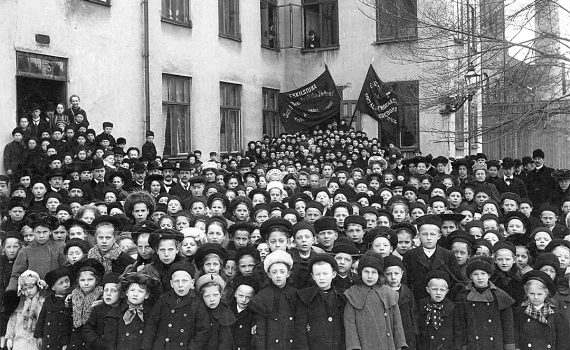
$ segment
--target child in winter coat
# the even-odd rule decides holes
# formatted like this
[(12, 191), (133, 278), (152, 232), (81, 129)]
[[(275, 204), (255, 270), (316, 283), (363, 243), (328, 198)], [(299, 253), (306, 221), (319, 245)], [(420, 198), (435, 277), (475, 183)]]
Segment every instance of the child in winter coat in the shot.
[(121, 292), (120, 285), (120, 274), (113, 272), (104, 275), (101, 285), (103, 286), (102, 302), (95, 306), (92, 311), (87, 322), (83, 327), (83, 335), (88, 348), (95, 350), (107, 350), (107, 344), (103, 338), (104, 334), (105, 319), (107, 314), (114, 308), (118, 306), (120, 302), (120, 296)]
[(34, 331), (45, 299), (39, 291), (45, 287), (45, 283), (36, 272), (30, 270), (26, 270), (18, 277), (18, 293), (21, 297), (20, 303), (14, 313), (10, 316), (5, 337), (6, 339), (6, 347), (10, 350), (37, 350), (41, 349), (41, 340), (34, 338)]
[(7, 233), (3, 243), (3, 252), (0, 258), (0, 336), (2, 337), (0, 341), (0, 348), (5, 348), (5, 342), (4, 335), (6, 331), (7, 324), (9, 317), (17, 305), (16, 303), (12, 308), (7, 307), (5, 300), (5, 292), (11, 277), (13, 264), (19, 252), (23, 245), (21, 235), (17, 232)]
[(256, 349), (293, 349), (296, 302), (297, 302), (296, 289), (288, 284), (287, 282), (293, 262), (292, 258), (290, 254), (280, 249), (278, 249), (267, 255), (263, 263), (265, 272), (269, 275), (270, 285), (264, 288), (252, 298), (247, 306), (254, 311), (256, 315), (256, 327), (255, 336)]
[(76, 349), (79, 350), (88, 349), (83, 335), (83, 327), (87, 322), (92, 312), (94, 303), (100, 299), (103, 293), (103, 287), (99, 284), (105, 272), (103, 265), (97, 259), (89, 258), (73, 264), (76, 271), (77, 285), (66, 299), (69, 305), (71, 305), (73, 326), (68, 350)]
[(64, 266), (51, 271), (46, 274), (46, 279), (47, 287), (53, 292), (48, 295), (45, 300), (35, 330), (34, 335), (42, 344), (42, 350), (61, 349), (68, 346), (71, 333), (71, 326), (72, 322), (71, 311), (65, 304), (65, 299), (69, 293), (71, 285), (71, 274), (69, 268)]
[[(203, 339), (207, 338), (208, 332), (210, 325), (208, 321), (206, 313), (198, 314), (195, 312), (196, 302), (195, 294), (193, 288), (194, 282), (194, 278), (196, 271), (194, 265), (186, 261), (182, 261), (173, 264), (170, 268), (170, 283), (172, 288), (161, 296), (153, 307), (148, 319), (145, 322), (143, 349), (151, 349), (156, 350), (169, 348), (169, 344), (180, 344), (181, 347), (188, 347), (192, 339), (198, 338)], [(199, 324), (203, 331), (192, 333), (191, 324), (187, 321), (191, 319), (194, 324)]]
[(525, 298), (521, 275), (518, 265), (516, 265), (516, 249), (514, 245), (508, 242), (497, 242), (493, 247), (494, 255), (493, 255), (496, 267), (495, 271), (491, 278), (491, 280), (495, 286), (503, 290), (515, 300), (516, 305), (519, 305)]
[(514, 350), (514, 331), (512, 307), (514, 300), (505, 292), (489, 281), (493, 267), (493, 260), (487, 257), (473, 257), (467, 266), (466, 273), (471, 281), (459, 291), (456, 297), (456, 303), (459, 308), (461, 322), (465, 324), (466, 333), (463, 345), (469, 349)]
[(307, 349), (317, 350), (318, 349), (343, 350), (345, 346), (343, 315), (346, 299), (343, 294), (340, 293), (331, 285), (338, 271), (338, 265), (336, 261), (331, 255), (324, 253), (313, 256), (309, 262), (308, 267), (314, 281), (314, 285), (297, 291), (299, 299), (297, 303), (296, 313), (294, 349), (302, 350)]
[[(207, 314), (209, 321), (209, 335), (204, 342), (200, 339), (196, 338), (192, 340), (191, 349), (220, 350), (233, 350), (233, 339), (231, 331), (231, 326), (236, 322), (236, 318), (232, 312), (222, 301), (222, 294), (226, 286), (225, 282), (219, 275), (210, 273), (202, 276), (196, 281), (196, 288), (200, 293), (202, 301), (198, 301), (196, 309), (196, 314)], [(202, 331), (201, 327), (195, 323), (195, 331)]]
[(368, 252), (359, 260), (358, 273), (362, 281), (348, 289), (345, 293), (347, 300), (344, 312), (344, 319), (346, 342), (346, 349), (395, 350), (407, 347), (398, 304), (398, 294), (380, 280), (383, 270), (383, 262), (381, 256), (376, 253)]
[(159, 281), (153, 277), (139, 273), (128, 274), (122, 279), (121, 287), (125, 294), (125, 300), (118, 306), (110, 310), (105, 319), (104, 334), (104, 339), (107, 344), (109, 350), (138, 350), (142, 348), (143, 343), (145, 320), (147, 320), (153, 306), (146, 302), (151, 296), (151, 291), (158, 287)]
[(246, 350), (251, 350), (255, 349), (253, 340), (252, 331), (255, 324), (255, 313), (249, 308), (247, 306), (252, 297), (256, 294), (259, 288), (259, 284), (257, 280), (250, 275), (237, 275), (232, 281), (235, 290), (234, 297), (229, 304), (229, 306), (236, 318), (236, 322), (232, 325), (232, 335), (235, 348)]
[(418, 348), (422, 350), (454, 349), (457, 350), (461, 349), (464, 342), (465, 328), (463, 323), (459, 316), (458, 307), (450, 300), (446, 297), (449, 290), (450, 282), (449, 275), (443, 271), (436, 270), (429, 272), (426, 276), (426, 288), (429, 296), (419, 301), (419, 335)]
[(515, 335), (515, 347), (518, 349), (570, 349), (569, 324), (563, 315), (550, 299), (550, 296), (557, 291), (553, 282), (547, 274), (541, 271), (533, 270), (523, 276), (524, 289), (527, 296), (527, 300), (521, 304), (521, 306), (515, 309), (514, 315)]

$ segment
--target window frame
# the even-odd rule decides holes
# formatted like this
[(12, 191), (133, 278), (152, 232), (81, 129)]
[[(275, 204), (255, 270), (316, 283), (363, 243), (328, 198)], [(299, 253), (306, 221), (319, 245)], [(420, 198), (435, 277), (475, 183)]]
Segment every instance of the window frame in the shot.
[(109, 7), (111, 6), (111, 1), (113, 0), (84, 0), (86, 1), (98, 4)]
[[(262, 132), (263, 136), (267, 135), (271, 138), (276, 137), (286, 131), (282, 124), (280, 120), (278, 105), (278, 95), (280, 91), (277, 89), (272, 88), (262, 87)], [(272, 108), (268, 108), (266, 101), (266, 94), (270, 93), (274, 94), (274, 105)], [(271, 132), (267, 131), (271, 125)], [(267, 123), (270, 119), (273, 123)]]
[[(218, 29), (218, 33), (219, 37), (241, 42), (242, 40), (241, 32), (240, 9), (240, 0), (218, 0), (218, 18), (219, 22)], [(228, 33), (227, 28), (225, 28), (225, 5), (231, 5), (232, 3), (236, 5), (237, 15), (236, 14), (237, 22), (236, 34)], [(230, 11), (228, 6), (228, 16)], [(228, 21), (229, 23), (229, 16)]]
[[(170, 24), (192, 28), (191, 9), (191, 0), (162, 0), (161, 3), (161, 21)], [(176, 1), (180, 3), (186, 3), (188, 12), (187, 16), (188, 20), (187, 22), (174, 19), (165, 16), (164, 14), (165, 8), (164, 6), (165, 2), (169, 2), (171, 4), (175, 1)], [(173, 9), (171, 5), (169, 9)]]
[[(409, 81), (404, 81), (386, 82), (386, 83), (396, 95), (398, 103), (398, 112), (397, 112), (399, 124), (397, 136), (397, 147), (404, 151), (411, 151), (420, 147), (420, 129), (419, 125), (420, 121), (419, 116), (419, 80), (411, 80)], [(402, 146), (402, 138), (401, 125), (405, 119), (403, 114), (405, 109), (401, 107), (411, 107), (414, 112), (415, 125), (414, 130), (416, 140), (414, 145)], [(413, 93), (417, 93), (417, 96), (412, 96), (412, 94), (406, 94), (404, 88), (406, 86), (413, 86)]]
[(274, 7), (275, 14), (273, 19), (275, 24), (275, 47), (271, 47), (271, 46), (264, 43), (264, 36), (265, 32), (269, 30), (269, 25), (266, 30), (263, 26), (263, 22), (261, 19), (261, 47), (272, 50), (280, 51), (280, 40), (279, 21), (278, 0), (260, 0), (260, 20), (262, 15), (262, 7), (264, 3), (267, 7), (269, 12), (269, 7)]
[[(308, 52), (328, 50), (333, 50), (340, 47), (340, 40), (339, 35), (340, 31), (339, 26), (339, 9), (338, 0), (302, 0), (301, 7), (302, 5), (303, 38), (303, 47), (302, 52)], [(306, 8), (306, 7), (319, 6), (319, 21), (317, 30), (317, 34), (319, 34), (321, 40), (319, 48), (306, 48), (306, 40), (309, 30), (314, 28), (307, 29)], [(322, 33), (324, 33), (323, 18), (323, 5), (327, 5), (331, 3), (334, 7), (334, 15), (333, 24), (336, 24), (332, 34), (335, 40), (333, 43), (325, 45), (323, 42), (323, 37)]]
[[(418, 24), (417, 13), (418, 9), (417, 0), (376, 0), (376, 39), (375, 44), (405, 42), (416, 41), (418, 38)], [(411, 1), (415, 11), (414, 20), (415, 24), (414, 29), (414, 34), (410, 36), (400, 37), (400, 33), (399, 28), (402, 27), (401, 22), (404, 21), (400, 12), (398, 9), (402, 9), (405, 1)], [(395, 6), (399, 13), (395, 16), (395, 21), (396, 23), (394, 33), (394, 37), (381, 37), (381, 27), (383, 23), (387, 23), (390, 21), (382, 20), (383, 11), (380, 9), (383, 8), (383, 2), (388, 2), (391, 6)]]
[[(340, 120), (345, 119), (349, 124), (349, 127), (354, 127), (355, 131), (362, 131), (362, 118), (361, 113), (358, 109), (355, 113), (355, 110), (358, 100), (340, 100)], [(350, 124), (351, 120), (353, 124)], [(354, 114), (354, 119), (352, 118)]]
[[(185, 156), (191, 153), (192, 145), (192, 136), (191, 132), (192, 128), (191, 110), (192, 94), (192, 78), (188, 76), (177, 75), (168, 73), (162, 73), (162, 84), (165, 85), (165, 79), (171, 79), (167, 84), (169, 85), (176, 80), (178, 80), (188, 84), (188, 102), (183, 101), (165, 100), (164, 97), (164, 89), (163, 89), (161, 98), (162, 102), (161, 105), (165, 123), (166, 124), (165, 135), (169, 135), (170, 139), (170, 154), (166, 154), (166, 146), (165, 149), (165, 156), (174, 157)], [(164, 107), (173, 107), (171, 106), (180, 107), (186, 107), (185, 118), (185, 130), (184, 135), (187, 148), (186, 152), (178, 152), (178, 134), (171, 131), (176, 128), (172, 117), (168, 123), (168, 114), (164, 116)], [(165, 147), (167, 139), (165, 136)]]
[[(243, 144), (242, 121), (242, 115), (241, 111), (242, 103), (241, 99), (242, 97), (242, 85), (228, 82), (220, 81), (220, 134), (219, 132), (220, 140), (220, 153), (240, 152)], [(222, 130), (227, 130), (224, 118), (231, 115), (232, 112), (237, 112), (237, 122), (238, 126), (236, 129), (236, 140), (228, 142), (228, 132), (224, 131), (224, 136), (222, 136)], [(224, 88), (233, 88), (237, 89), (237, 104), (229, 104), (225, 103)], [(236, 146), (237, 150), (230, 147), (230, 143)], [(225, 143), (226, 148), (223, 150), (222, 145)], [(221, 140), (225, 137), (225, 142)]]

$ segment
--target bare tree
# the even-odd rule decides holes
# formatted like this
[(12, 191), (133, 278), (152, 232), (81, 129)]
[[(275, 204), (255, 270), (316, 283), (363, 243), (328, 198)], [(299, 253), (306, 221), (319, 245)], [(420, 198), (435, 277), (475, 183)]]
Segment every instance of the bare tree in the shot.
[[(397, 40), (385, 50), (390, 59), (396, 62), (411, 64), (421, 64), (424, 68), (418, 78), (422, 81), (420, 106), (424, 108), (443, 106), (442, 113), (456, 112), (475, 95), (482, 107), (482, 125), (464, 131), (463, 135), (456, 136), (471, 140), (485, 136), (483, 142), (489, 143), (506, 134), (515, 134), (523, 130), (543, 129), (556, 123), (556, 127), (570, 128), (566, 123), (559, 123), (560, 117), (570, 115), (570, 90), (567, 86), (567, 67), (570, 62), (570, 35), (563, 32), (565, 20), (570, 19), (570, 1), (563, 0), (416, 0), (395, 0), (358, 0), (359, 9), (366, 16), (376, 21), (378, 32), (400, 30), (403, 24), (417, 28), (417, 35), (406, 40)], [(477, 86), (467, 86), (464, 77), (471, 71), (475, 71), (480, 78)], [(446, 133), (449, 138), (450, 131), (426, 130), (432, 132)]]

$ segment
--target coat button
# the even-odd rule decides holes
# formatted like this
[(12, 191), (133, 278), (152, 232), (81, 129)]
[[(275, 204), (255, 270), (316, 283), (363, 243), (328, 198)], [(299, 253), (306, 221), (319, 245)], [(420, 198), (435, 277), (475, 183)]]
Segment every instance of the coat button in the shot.
[(186, 312), (184, 315), (183, 313), (183, 317), (187, 317), (187, 316)]
[(550, 343), (549, 345), (548, 343), (547, 348), (550, 349), (551, 347)]
[(278, 321), (278, 318), (275, 318), (275, 321)]
[(279, 341), (279, 339), (276, 339), (275, 342), (278, 343)]
[(388, 333), (390, 332), (386, 333), (388, 337), (390, 337), (390, 333)]
[(171, 323), (167, 325), (169, 326), (167, 327), (172, 328), (172, 324)]
[(289, 317), (289, 321), (290, 319), (292, 322), (293, 318), (294, 317)]
[(434, 339), (434, 338), (433, 334), (430, 338), (430, 339)]
[(472, 306), (475, 307), (476, 306), (473, 302)]
[(328, 317), (328, 321), (331, 322), (333, 321), (333, 318), (332, 317)]
[(165, 338), (165, 342), (169, 342), (169, 338)]
[(171, 310), (171, 313), (174, 314), (175, 312), (175, 310)]
[(486, 303), (487, 306), (491, 305), (489, 304), (491, 303)]
[(290, 339), (290, 343), (293, 343), (293, 339)]
[(239, 327), (241, 330), (243, 327), (243, 325), (240, 324)]
[(478, 340), (480, 338), (477, 336), (475, 336), (475, 339)]
[(531, 348), (532, 346), (532, 344), (530, 343), (528, 343), (527, 347)]
[(446, 340), (445, 339), (445, 337), (442, 337), (442, 341)]
[(490, 337), (490, 341), (493, 341), (495, 339), (492, 337)]
[(491, 323), (492, 323), (492, 319), (489, 319), (488, 322)]
[(139, 334), (142, 334), (143, 332), (143, 330), (139, 330)]
[(385, 312), (384, 315), (386, 318), (388, 315), (388, 313)]
[(48, 327), (51, 323), (49, 322), (47, 322)]
[(129, 335), (129, 333), (127, 333), (124, 335), (128, 337)]
[(183, 333), (184, 331), (184, 329), (180, 329), (180, 332)]
[(183, 346), (185, 344), (182, 342), (181, 341), (180, 346)]
[(527, 322), (531, 322), (531, 321), (530, 317), (528, 320), (527, 318)]

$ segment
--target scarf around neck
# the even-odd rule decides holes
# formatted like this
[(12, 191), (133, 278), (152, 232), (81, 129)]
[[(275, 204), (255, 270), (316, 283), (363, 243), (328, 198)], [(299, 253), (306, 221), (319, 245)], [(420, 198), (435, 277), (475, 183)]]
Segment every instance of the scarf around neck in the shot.
[(117, 260), (122, 251), (119, 246), (115, 243), (109, 251), (103, 254), (97, 246), (96, 246), (89, 250), (88, 255), (89, 258), (94, 258), (101, 262), (105, 269), (105, 274), (112, 272), (112, 261)]
[(73, 324), (75, 328), (78, 328), (85, 324), (89, 318), (92, 310), (92, 304), (102, 296), (103, 292), (103, 286), (96, 286), (94, 290), (87, 294), (84, 294), (82, 290), (78, 287), (73, 290), (71, 294), (72, 307), (73, 313)]
[(526, 307), (524, 313), (529, 316), (544, 324), (548, 324), (547, 317), (555, 313), (556, 308), (550, 301), (545, 301), (544, 305), (538, 310), (528, 301), (526, 301), (521, 304), (522, 307)]

